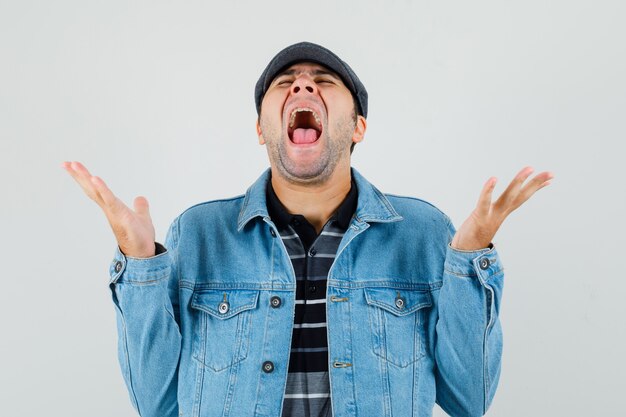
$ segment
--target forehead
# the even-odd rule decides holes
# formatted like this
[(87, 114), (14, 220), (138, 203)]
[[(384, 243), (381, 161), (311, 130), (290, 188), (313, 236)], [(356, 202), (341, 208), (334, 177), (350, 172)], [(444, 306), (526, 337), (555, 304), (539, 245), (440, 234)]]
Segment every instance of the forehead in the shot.
[(281, 76), (286, 75), (294, 75), (296, 76), (305, 73), (312, 76), (319, 75), (329, 75), (335, 78), (343, 83), (342, 79), (335, 72), (328, 68), (322, 65), (316, 63), (310, 62), (300, 62), (291, 65), (287, 67), (281, 71), (276, 75), (275, 79)]

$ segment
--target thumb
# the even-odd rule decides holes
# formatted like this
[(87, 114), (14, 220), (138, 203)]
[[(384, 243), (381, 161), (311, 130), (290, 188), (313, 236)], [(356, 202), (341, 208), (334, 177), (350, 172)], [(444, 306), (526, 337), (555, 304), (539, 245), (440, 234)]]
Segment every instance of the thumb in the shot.
[(140, 196), (135, 198), (133, 203), (135, 212), (139, 215), (143, 217), (146, 217), (150, 218), (149, 208), (149, 204), (147, 199), (142, 196)]

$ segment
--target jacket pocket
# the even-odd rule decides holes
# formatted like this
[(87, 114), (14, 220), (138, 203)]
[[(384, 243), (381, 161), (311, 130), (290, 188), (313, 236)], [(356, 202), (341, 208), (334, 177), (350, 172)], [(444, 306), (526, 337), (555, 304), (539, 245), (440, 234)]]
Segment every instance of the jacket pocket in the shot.
[(399, 367), (406, 367), (419, 360), (425, 354), (424, 339), (424, 309), (432, 306), (432, 300), (430, 292), (413, 290), (388, 288), (365, 288), (365, 296), (368, 306), (368, 314), (370, 322), (373, 352), (382, 359)]
[(248, 353), (252, 310), (256, 308), (259, 294), (256, 290), (211, 289), (194, 292), (191, 301), (191, 306), (194, 311), (196, 329), (193, 339), (193, 357), (201, 364), (217, 372), (225, 369), (245, 359)]

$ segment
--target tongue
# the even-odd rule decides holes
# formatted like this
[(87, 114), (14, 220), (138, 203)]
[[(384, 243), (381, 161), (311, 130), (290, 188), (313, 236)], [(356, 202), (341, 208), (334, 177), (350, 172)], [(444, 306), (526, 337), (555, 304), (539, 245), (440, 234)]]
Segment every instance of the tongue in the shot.
[(317, 132), (315, 129), (307, 128), (297, 128), (293, 131), (292, 138), (292, 142), (296, 144), (309, 144), (315, 142), (317, 139)]

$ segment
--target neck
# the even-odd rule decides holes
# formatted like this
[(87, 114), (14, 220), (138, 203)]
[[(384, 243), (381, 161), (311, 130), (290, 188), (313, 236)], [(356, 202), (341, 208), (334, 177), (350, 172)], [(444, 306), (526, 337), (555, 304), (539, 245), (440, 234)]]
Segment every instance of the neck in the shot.
[(309, 185), (290, 182), (283, 178), (272, 168), (271, 182), (275, 193), (280, 201), (289, 213), (303, 215), (314, 227), (318, 234), (331, 216), (335, 213), (351, 189), (351, 180), (350, 165), (346, 167), (337, 167), (335, 171), (327, 181), (321, 184)]

